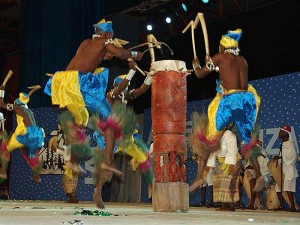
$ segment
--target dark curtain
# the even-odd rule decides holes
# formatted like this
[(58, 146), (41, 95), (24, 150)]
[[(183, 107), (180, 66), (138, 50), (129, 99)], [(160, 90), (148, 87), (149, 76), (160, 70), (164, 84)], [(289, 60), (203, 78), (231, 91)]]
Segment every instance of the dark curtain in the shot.
[(141, 200), (141, 173), (139, 169), (133, 172), (130, 162), (132, 158), (129, 156), (125, 154), (121, 153), (117, 153), (116, 155), (115, 153), (115, 163), (116, 165), (123, 173), (124, 174), (122, 179), (119, 177), (114, 176), (112, 180), (111, 191), (111, 197), (110, 201), (115, 202), (140, 202)]
[(101, 0), (46, 0), (23, 0), (21, 3), (21, 73), (19, 87), (20, 91), (29, 92), (27, 87), (38, 84), (42, 85), (42, 90), (35, 92), (32, 96), (29, 105), (31, 108), (40, 107), (47, 107), (51, 106), (51, 102), (50, 97), (43, 93), (43, 89), (48, 79), (45, 73), (54, 73), (59, 70), (64, 70), (75, 53), (81, 42), (86, 38), (90, 38), (94, 31), (92, 25), (102, 19), (103, 15), (103, 1)]

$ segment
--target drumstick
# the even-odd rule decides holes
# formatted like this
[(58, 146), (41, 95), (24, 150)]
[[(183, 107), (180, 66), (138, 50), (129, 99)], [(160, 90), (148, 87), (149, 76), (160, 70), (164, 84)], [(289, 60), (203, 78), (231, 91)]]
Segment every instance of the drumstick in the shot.
[(12, 69), (11, 71), (10, 69), (4, 80), (2, 84), (2, 86), (5, 86), (8, 81), (12, 75), (13, 73)]
[[(142, 47), (146, 45), (149, 45), (150, 42), (146, 41), (148, 42), (142, 43), (140, 44), (129, 48), (126, 50), (132, 50), (137, 48)], [(159, 44), (161, 43), (157, 43), (157, 45)]]
[(123, 48), (123, 45), (125, 45), (129, 43), (128, 41), (116, 38), (115, 37), (113, 41), (116, 42), (114, 44), (116, 47)]
[(145, 72), (143, 71), (136, 65), (135, 67), (141, 74), (142, 72), (142, 75), (146, 76)]
[(148, 46), (151, 58), (151, 63), (155, 62), (155, 56), (153, 46), (154, 48), (152, 41), (153, 43), (153, 37), (155, 37), (151, 34), (149, 35), (147, 35)]
[(210, 55), (209, 52), (209, 48), (208, 35), (205, 21), (204, 16), (204, 14), (202, 13), (198, 13), (196, 19), (195, 18), (194, 29), (198, 28), (197, 27), (199, 22), (200, 21), (202, 28), (204, 38), (206, 53), (206, 55)]
[(191, 29), (192, 43), (194, 56), (195, 60), (197, 58), (196, 53), (195, 43), (194, 32), (194, 28), (195, 30), (194, 26), (194, 22), (192, 19), (190, 22), (182, 32), (183, 33), (185, 33), (191, 26)]
[(28, 96), (30, 96), (37, 90), (41, 88), (41, 86), (39, 85), (33, 85), (35, 86), (31, 86), (27, 88), (31, 89), (29, 93), (28, 92)]
[(154, 44), (157, 49), (161, 49), (160, 41), (159, 43), (156, 38), (153, 34), (151, 34), (152, 40), (151, 38), (152, 42), (153, 44), (154, 42)]
[[(114, 39), (115, 45), (116, 46), (120, 48), (123, 48), (123, 45), (125, 45), (129, 43), (130, 42), (120, 39), (116, 38)], [(146, 75), (136, 64), (135, 68), (139, 71), (145, 76)], [(129, 63), (132, 59), (130, 58), (128, 58), (127, 60)]]
[[(145, 76), (146, 76), (145, 72), (140, 69), (136, 64), (135, 67), (135, 68)], [(128, 63), (129, 62), (133, 60), (130, 58), (127, 59)]]

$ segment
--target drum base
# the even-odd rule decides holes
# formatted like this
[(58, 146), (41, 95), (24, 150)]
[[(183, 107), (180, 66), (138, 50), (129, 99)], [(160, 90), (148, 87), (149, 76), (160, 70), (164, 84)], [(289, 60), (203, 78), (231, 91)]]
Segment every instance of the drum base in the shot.
[(154, 183), (154, 189), (152, 201), (153, 210), (156, 212), (173, 212), (180, 211), (185, 213), (189, 211), (189, 187), (187, 183), (175, 182), (170, 182), (168, 183)]

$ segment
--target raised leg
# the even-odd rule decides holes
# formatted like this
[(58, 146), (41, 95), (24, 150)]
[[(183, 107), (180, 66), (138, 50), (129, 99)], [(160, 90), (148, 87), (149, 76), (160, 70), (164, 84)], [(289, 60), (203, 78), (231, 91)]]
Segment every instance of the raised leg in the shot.
[(255, 210), (254, 203), (255, 203), (256, 193), (254, 190), (255, 182), (256, 184), (256, 179), (252, 179), (249, 181), (250, 185), (250, 200), (248, 206), (246, 208), (248, 209)]
[(108, 127), (104, 130), (105, 144), (105, 161), (101, 166), (102, 169), (108, 171), (115, 173), (115, 174), (120, 176), (123, 174), (120, 170), (116, 169), (114, 165), (113, 164), (113, 159), (112, 161), (113, 155), (113, 148), (114, 150), (116, 136), (115, 131), (112, 127)]
[(190, 186), (189, 191), (191, 192), (197, 189), (198, 188), (202, 187), (205, 181), (204, 182), (203, 175), (204, 169), (206, 165), (207, 159), (208, 158), (204, 159), (200, 158), (198, 165), (197, 173), (194, 181), (192, 185)]

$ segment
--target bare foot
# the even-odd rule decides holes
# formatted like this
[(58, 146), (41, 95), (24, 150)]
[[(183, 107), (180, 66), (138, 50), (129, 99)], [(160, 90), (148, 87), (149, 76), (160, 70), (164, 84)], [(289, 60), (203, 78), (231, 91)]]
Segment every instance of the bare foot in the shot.
[(260, 177), (256, 179), (255, 187), (254, 187), (253, 191), (258, 192), (260, 192), (262, 189), (263, 191), (263, 189), (265, 185), (265, 181), (263, 176), (261, 175)]
[(105, 206), (102, 200), (101, 193), (98, 193), (97, 195), (96, 191), (93, 195), (93, 199), (95, 204), (97, 208), (104, 209), (105, 207)]
[(229, 207), (230, 206), (226, 207), (223, 207), (225, 208), (221, 207), (216, 209), (216, 211), (235, 211), (235, 208)]
[(189, 188), (189, 192), (193, 192), (194, 191), (198, 188), (202, 187), (204, 183), (204, 182), (203, 178), (202, 178), (195, 180), (193, 183)]
[(122, 172), (111, 165), (105, 164), (107, 163), (102, 163), (101, 165), (101, 169), (112, 172), (119, 176), (123, 175), (123, 172)]
[(255, 205), (250, 205), (246, 207), (246, 209), (255, 210), (256, 210), (254, 206)]
[(77, 198), (76, 194), (67, 194), (68, 198), (67, 204), (68, 203), (79, 203), (78, 199)]

